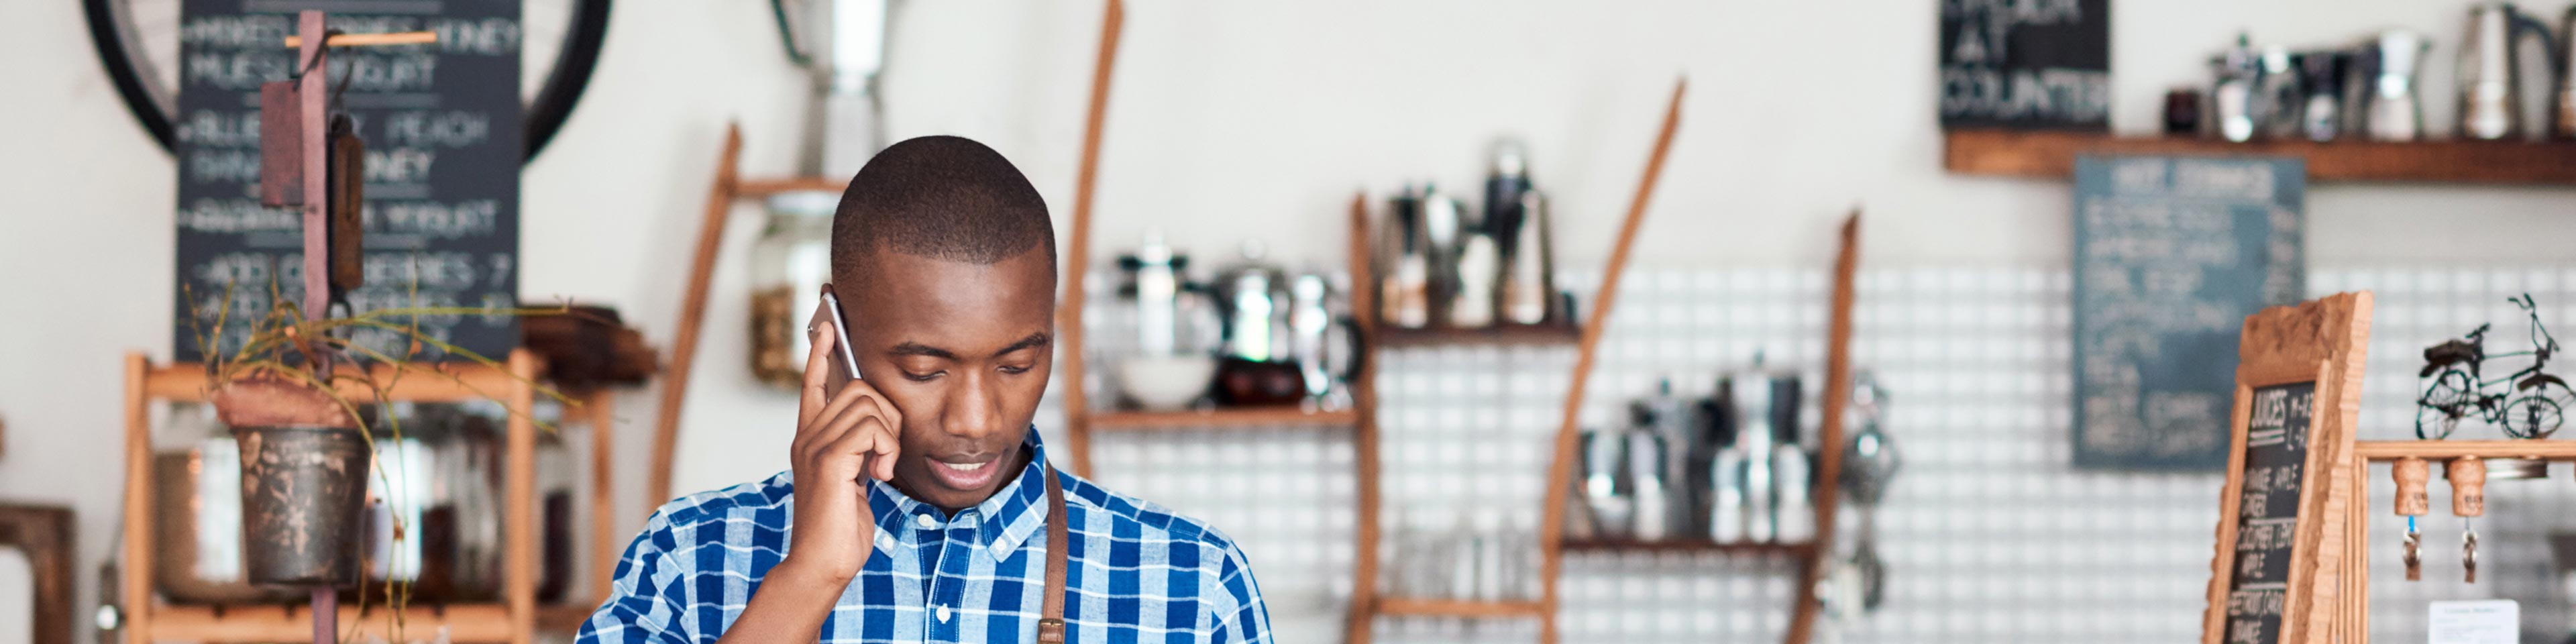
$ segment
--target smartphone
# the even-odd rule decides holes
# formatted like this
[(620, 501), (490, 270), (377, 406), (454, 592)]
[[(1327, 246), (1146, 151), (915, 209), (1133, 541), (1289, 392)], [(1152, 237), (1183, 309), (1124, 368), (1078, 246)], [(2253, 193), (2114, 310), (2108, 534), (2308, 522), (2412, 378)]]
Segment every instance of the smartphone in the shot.
[(841, 305), (831, 285), (827, 283), (822, 286), (817, 310), (810, 324), (817, 328), (828, 321), (835, 334), (832, 355), (828, 361), (832, 363), (827, 379), (826, 392), (827, 397), (836, 396), (849, 382), (861, 378)]
[[(831, 352), (825, 389), (826, 400), (837, 398), (850, 382), (861, 379), (841, 305), (831, 285), (826, 282), (821, 288), (818, 308), (809, 324), (819, 329), (827, 320), (835, 334)], [(876, 467), (876, 455), (864, 458), (859, 482), (865, 484)]]

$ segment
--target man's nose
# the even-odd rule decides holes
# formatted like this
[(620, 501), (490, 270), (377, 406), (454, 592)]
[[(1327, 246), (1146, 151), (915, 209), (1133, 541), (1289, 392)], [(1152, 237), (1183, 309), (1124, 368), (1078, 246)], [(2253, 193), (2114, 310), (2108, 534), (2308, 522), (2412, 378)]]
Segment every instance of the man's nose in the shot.
[(983, 438), (1000, 432), (1004, 416), (999, 408), (1000, 398), (997, 388), (1000, 383), (991, 374), (978, 371), (969, 373), (944, 407), (943, 421), (945, 432), (952, 435), (974, 438)]

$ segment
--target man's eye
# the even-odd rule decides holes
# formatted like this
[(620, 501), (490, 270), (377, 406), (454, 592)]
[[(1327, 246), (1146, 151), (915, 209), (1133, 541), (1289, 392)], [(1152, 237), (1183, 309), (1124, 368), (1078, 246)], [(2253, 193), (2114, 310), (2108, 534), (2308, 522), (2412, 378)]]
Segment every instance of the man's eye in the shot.
[(919, 374), (907, 371), (902, 374), (908, 380), (919, 382), (925, 382), (936, 378), (945, 373), (944, 371), (938, 371), (925, 374)]
[(1006, 365), (998, 368), (1002, 373), (1009, 374), (1021, 374), (1029, 371), (1031, 367), (1027, 365)]

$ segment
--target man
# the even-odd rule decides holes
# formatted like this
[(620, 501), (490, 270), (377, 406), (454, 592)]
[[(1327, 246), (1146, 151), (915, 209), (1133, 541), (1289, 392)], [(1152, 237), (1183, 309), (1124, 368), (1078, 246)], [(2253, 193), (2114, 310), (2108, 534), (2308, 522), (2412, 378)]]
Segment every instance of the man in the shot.
[[(1266, 610), (1244, 556), (1228, 538), (1202, 523), (1052, 469), (1031, 422), (1051, 372), (1057, 275), (1052, 226), (1041, 197), (1009, 161), (984, 145), (958, 137), (908, 139), (880, 152), (853, 179), (838, 205), (832, 232), (832, 277), (862, 378), (827, 396), (840, 333), (827, 322), (817, 324), (787, 473), (674, 501), (653, 515), (617, 565), (611, 594), (579, 632), (578, 643), (1029, 642), (1060, 632), (1055, 622), (1040, 628), (1048, 609), (1060, 609), (1062, 642), (1269, 642)], [(1049, 578), (1061, 579), (1062, 594), (1048, 598)]]

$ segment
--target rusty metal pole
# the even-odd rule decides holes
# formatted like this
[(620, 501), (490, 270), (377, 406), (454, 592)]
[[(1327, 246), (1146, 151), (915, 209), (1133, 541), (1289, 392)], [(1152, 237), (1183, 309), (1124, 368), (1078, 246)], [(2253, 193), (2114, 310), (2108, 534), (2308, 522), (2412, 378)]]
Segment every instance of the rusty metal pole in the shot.
[[(299, 85), (303, 197), (302, 201), (304, 288), (302, 315), (308, 321), (319, 321), (328, 313), (329, 287), (327, 210), (330, 206), (328, 175), (328, 78), (325, 13), (308, 9), (299, 13), (299, 33), (302, 37), (296, 61)], [(311, 602), (314, 644), (336, 643), (336, 588), (328, 582), (311, 587)], [(316, 376), (327, 383), (330, 361), (320, 352), (306, 352)]]

